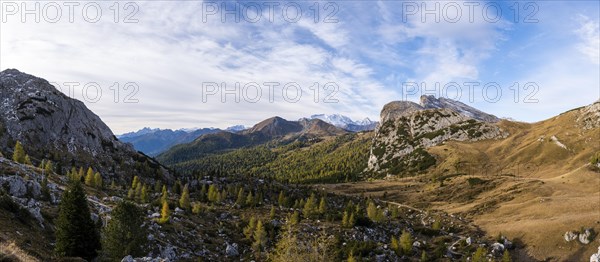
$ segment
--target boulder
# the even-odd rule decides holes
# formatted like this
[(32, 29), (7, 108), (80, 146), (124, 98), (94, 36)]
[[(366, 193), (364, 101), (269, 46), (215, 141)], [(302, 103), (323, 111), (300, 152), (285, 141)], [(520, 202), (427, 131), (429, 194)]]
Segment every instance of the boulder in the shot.
[(513, 243), (506, 238), (505, 238), (503, 242), (504, 247), (507, 249), (512, 249), (513, 247)]
[(235, 257), (239, 255), (238, 246), (238, 244), (236, 243), (230, 244), (228, 242), (226, 248), (225, 253), (227, 257)]
[(467, 245), (471, 245), (473, 242), (471, 237), (467, 237), (465, 241), (466, 241)]
[(26, 183), (23, 178), (19, 176), (14, 175), (4, 178), (3, 179), (3, 185), (5, 185), (8, 189), (10, 195), (16, 197), (20, 198), (24, 197), (27, 193), (27, 188)]
[(176, 248), (171, 245), (167, 245), (166, 247), (162, 248), (161, 249), (161, 257), (168, 260), (176, 260), (177, 256), (177, 254), (175, 249)]
[(123, 262), (135, 262), (135, 261), (131, 255), (129, 255), (125, 257), (120, 261)]
[(598, 253), (592, 254), (590, 258), (590, 262), (600, 262), (600, 245), (598, 248)]
[(590, 228), (586, 229), (581, 233), (579, 235), (579, 242), (586, 245), (590, 243), (593, 238), (595, 234), (595, 232)]
[(578, 232), (568, 231), (564, 234), (564, 237), (565, 241), (569, 242), (577, 239), (578, 237)]
[(505, 246), (503, 244), (496, 242), (491, 245), (492, 250), (491, 251), (492, 255), (497, 256), (502, 256), (505, 249)]

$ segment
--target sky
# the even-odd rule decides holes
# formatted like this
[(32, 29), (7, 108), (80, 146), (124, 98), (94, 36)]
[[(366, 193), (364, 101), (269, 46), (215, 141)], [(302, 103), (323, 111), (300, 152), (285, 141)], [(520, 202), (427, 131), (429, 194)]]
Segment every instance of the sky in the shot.
[(339, 113), (358, 120), (368, 117), (378, 121), (381, 108), (388, 102), (402, 100), (418, 102), (421, 94), (454, 99), (494, 115), (527, 122), (543, 120), (573, 108), (592, 103), (600, 98), (600, 46), (599, 19), (600, 1), (499, 1), (495, 2), (477, 1), (284, 1), (102, 1), (96, 2), (4, 1), (0, 3), (0, 70), (12, 68), (46, 79), (70, 97), (81, 100), (118, 134), (146, 127), (161, 128), (226, 127), (239, 124), (249, 126), (275, 115), (291, 120), (321, 113)]

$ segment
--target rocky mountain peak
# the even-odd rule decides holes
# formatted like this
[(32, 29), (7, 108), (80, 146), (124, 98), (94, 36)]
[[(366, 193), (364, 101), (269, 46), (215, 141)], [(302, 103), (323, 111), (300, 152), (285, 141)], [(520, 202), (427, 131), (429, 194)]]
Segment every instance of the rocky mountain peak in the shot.
[(413, 102), (409, 101), (394, 101), (384, 105), (380, 115), (381, 123), (385, 122), (389, 120), (398, 118), (411, 113), (418, 111), (423, 110), (423, 107)]
[(282, 136), (287, 134), (296, 132), (300, 132), (303, 128), (298, 122), (288, 121), (280, 117), (276, 116), (262, 121), (258, 123), (251, 128), (241, 132), (247, 134), (256, 133), (260, 133), (267, 136), (271, 137), (278, 136)]
[(464, 115), (477, 120), (494, 123), (500, 121), (500, 119), (494, 115), (488, 114), (477, 109), (467, 105), (459, 101), (449, 99), (442, 97), (436, 98), (432, 95), (424, 95), (420, 97), (420, 104), (423, 108), (428, 109), (444, 109), (442, 108), (450, 109)]
[(46, 80), (19, 71), (13, 68), (0, 72), (0, 149), (9, 155), (16, 141), (20, 141), (33, 160), (49, 159), (56, 162), (60, 162), (65, 166), (90, 166), (106, 176), (111, 176), (126, 173), (135, 175), (134, 166), (136, 162), (148, 163), (155, 170), (165, 171), (157, 162), (137, 152), (130, 145), (119, 142), (106, 124), (80, 101), (68, 97), (59, 91)]
[(381, 123), (376, 130), (368, 163), (368, 170), (381, 174), (395, 174), (422, 172), (436, 162), (435, 158), (427, 153), (426, 149), (448, 140), (467, 141), (475, 141), (487, 139), (493, 139), (506, 136), (508, 134), (492, 123), (500, 120), (496, 117), (485, 113), (454, 100), (442, 98), (438, 99), (432, 96), (422, 96), (419, 104), (408, 101), (396, 101), (386, 104), (381, 112)]

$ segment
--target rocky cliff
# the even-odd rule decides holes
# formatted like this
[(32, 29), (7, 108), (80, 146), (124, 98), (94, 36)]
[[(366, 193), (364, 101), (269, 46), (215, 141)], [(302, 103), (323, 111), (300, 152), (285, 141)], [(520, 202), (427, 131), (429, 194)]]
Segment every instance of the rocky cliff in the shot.
[(409, 174), (422, 171), (435, 164), (436, 160), (425, 149), (448, 140), (467, 141), (475, 141), (508, 136), (507, 134), (495, 125), (490, 123), (495, 117), (460, 103), (464, 107), (457, 107), (458, 101), (439, 100), (431, 97), (422, 97), (421, 105), (406, 101), (397, 101), (386, 104), (381, 113), (381, 124), (376, 130), (370, 152), (367, 171), (379, 174), (390, 174), (394, 175)]
[(80, 101), (68, 97), (56, 89), (46, 80), (12, 69), (0, 72), (0, 148), (5, 155), (10, 156), (16, 141), (20, 141), (32, 159), (34, 163), (43, 159), (49, 159), (59, 163), (65, 168), (73, 166), (90, 167), (100, 171), (105, 178), (124, 178), (125, 173), (129, 176), (140, 174), (155, 178), (164, 178), (169, 176), (168, 172), (157, 162), (150, 158), (135, 151), (131, 145), (120, 142), (113, 134), (109, 128), (97, 115), (92, 112)]

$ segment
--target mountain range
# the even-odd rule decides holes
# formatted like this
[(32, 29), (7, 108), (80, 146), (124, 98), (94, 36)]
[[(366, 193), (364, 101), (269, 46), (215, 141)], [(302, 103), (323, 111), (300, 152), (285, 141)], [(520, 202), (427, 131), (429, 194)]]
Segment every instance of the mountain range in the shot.
[[(242, 125), (234, 125), (223, 130), (216, 128), (207, 128), (181, 129), (176, 130), (145, 127), (137, 131), (125, 133), (117, 136), (121, 141), (132, 144), (135, 149), (144, 153), (150, 156), (156, 156), (174, 146), (190, 142), (204, 134), (210, 134), (224, 131), (238, 133), (248, 129), (248, 128)], [(359, 121), (355, 121), (345, 116), (338, 114), (333, 114), (329, 115), (323, 114), (318, 114), (305, 118), (300, 118), (299, 122), (312, 120), (313, 119), (318, 119), (342, 129), (353, 132), (367, 131), (375, 129), (378, 122), (371, 121), (368, 117)]]
[[(79, 101), (67, 97), (43, 79), (11, 69), (0, 72), (0, 226), (0, 259), (4, 259), (4, 241), (8, 240), (42, 260), (52, 260), (61, 194), (72, 180), (84, 182), (93, 218), (99, 226), (111, 222), (112, 208), (123, 199), (133, 201), (142, 211), (143, 227), (150, 231), (142, 237), (148, 241), (148, 256), (179, 260), (199, 257), (209, 260), (260, 260), (266, 255), (288, 254), (286, 247), (311, 243), (326, 244), (337, 251), (328, 261), (345, 260), (355, 255), (373, 260), (400, 260), (417, 261), (423, 257), (446, 261), (472, 260), (478, 255), (499, 261), (504, 255), (519, 261), (583, 261), (597, 255), (600, 209), (600, 101), (533, 123), (523, 123), (501, 119), (454, 100), (423, 95), (418, 103), (394, 100), (382, 107), (379, 122), (368, 120), (356, 122), (340, 115), (317, 115), (292, 121), (275, 116), (234, 132), (215, 129), (179, 130), (145, 129), (116, 138), (103, 121)], [(153, 159), (120, 139), (169, 148)], [(73, 177), (88, 167), (98, 172), (105, 182)], [(17, 141), (22, 145), (30, 163), (6, 158), (18, 151)], [(373, 125), (375, 130), (354, 132), (347, 127), (353, 124)], [(293, 227), (297, 238), (287, 236), (281, 229), (285, 225)], [(249, 234), (248, 230), (256, 230), (264, 222), (265, 233)], [(266, 238), (264, 248), (257, 250), (255, 242)], [(35, 167), (50, 160), (57, 166)], [(398, 242), (407, 242), (406, 248), (397, 248)], [(171, 147), (164, 141), (179, 141)]]

